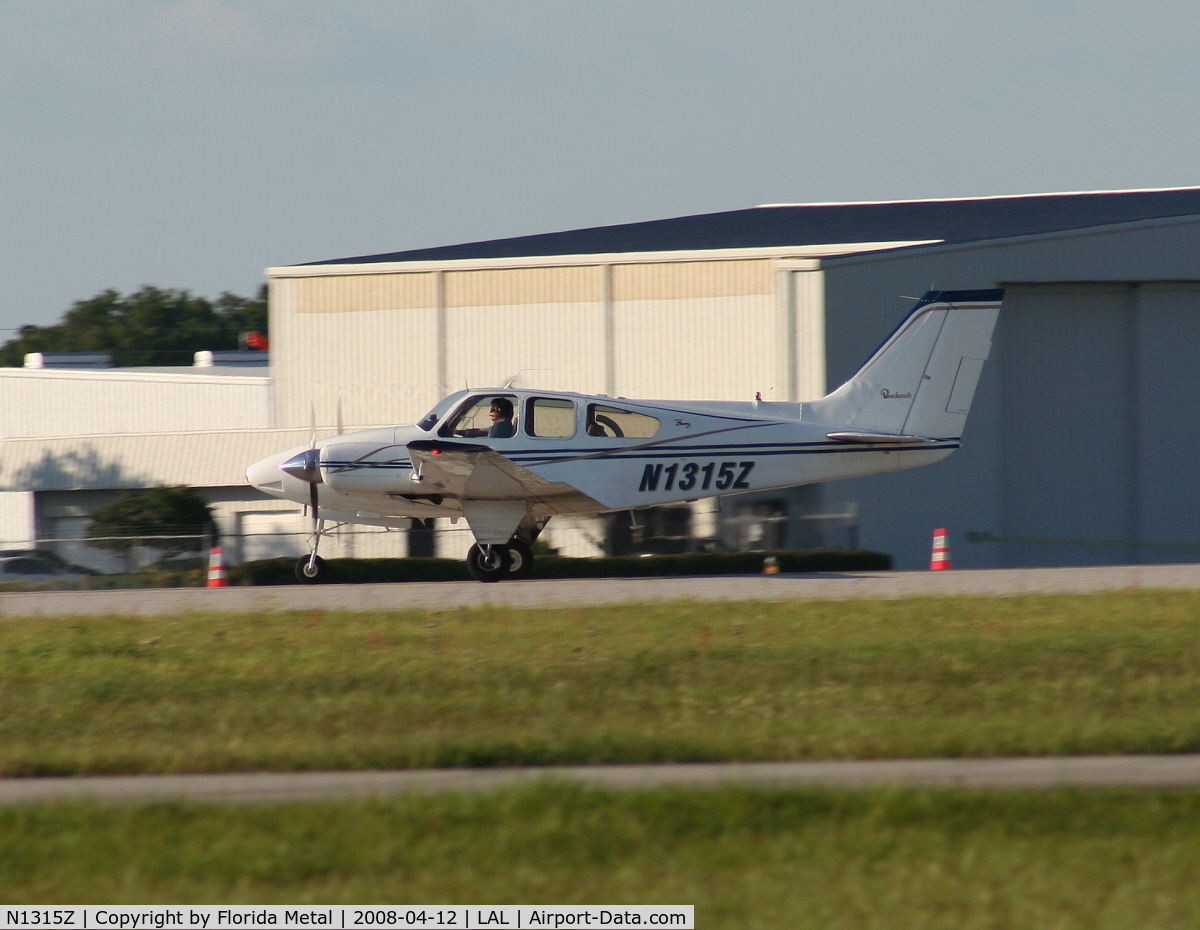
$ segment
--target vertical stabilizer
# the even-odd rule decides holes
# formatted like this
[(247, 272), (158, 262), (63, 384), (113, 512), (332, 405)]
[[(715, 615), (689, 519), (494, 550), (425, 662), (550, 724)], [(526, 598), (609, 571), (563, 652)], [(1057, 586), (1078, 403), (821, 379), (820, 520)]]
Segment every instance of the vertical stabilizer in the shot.
[(1002, 289), (927, 292), (913, 310), (851, 379), (822, 400), (804, 405), (804, 416), (841, 429), (855, 432), (944, 439), (960, 438), (984, 361), (990, 352), (991, 337), (1004, 293)]

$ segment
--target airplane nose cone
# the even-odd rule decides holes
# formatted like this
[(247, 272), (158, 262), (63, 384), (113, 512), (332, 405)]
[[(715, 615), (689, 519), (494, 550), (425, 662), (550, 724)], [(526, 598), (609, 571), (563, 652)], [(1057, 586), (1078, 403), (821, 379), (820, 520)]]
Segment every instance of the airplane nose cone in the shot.
[(274, 496), (284, 496), (284, 475), (279, 469), (285, 457), (277, 454), (263, 459), (250, 466), (247, 470), (246, 475), (247, 483), (259, 490)]

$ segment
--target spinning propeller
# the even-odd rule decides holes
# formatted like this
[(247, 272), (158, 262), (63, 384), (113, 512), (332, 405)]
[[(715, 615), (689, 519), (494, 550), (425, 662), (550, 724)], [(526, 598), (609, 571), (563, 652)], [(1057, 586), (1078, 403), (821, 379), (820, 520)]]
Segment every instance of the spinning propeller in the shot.
[[(279, 466), (282, 471), (309, 484), (309, 510), (312, 521), (314, 545), (311, 558), (315, 563), (316, 543), (319, 538), (322, 521), (318, 517), (319, 497), (318, 485), (323, 483), (320, 466), (320, 450), (316, 447), (317, 437), (315, 406), (310, 406), (311, 424), (309, 449), (294, 456)], [(342, 404), (340, 394), (337, 403), (337, 434), (341, 435), (343, 431)]]

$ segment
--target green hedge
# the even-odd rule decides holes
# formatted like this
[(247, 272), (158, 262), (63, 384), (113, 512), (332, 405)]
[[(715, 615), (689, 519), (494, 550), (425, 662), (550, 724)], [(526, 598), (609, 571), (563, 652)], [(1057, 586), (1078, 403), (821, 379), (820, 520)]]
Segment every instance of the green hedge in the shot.
[[(541, 556), (536, 559), (531, 578), (633, 577), (744, 574), (761, 573), (765, 556), (774, 555), (782, 572), (876, 571), (892, 568), (891, 556), (867, 550), (819, 550), (804, 551), (711, 553), (584, 559)], [(327, 561), (330, 583), (355, 583), (469, 580), (465, 562), (460, 560), (433, 558), (397, 558), (393, 559), (332, 559)], [(229, 569), (230, 583), (234, 585), (274, 585), (298, 583), (293, 575), (297, 558), (287, 557), (246, 563)]]

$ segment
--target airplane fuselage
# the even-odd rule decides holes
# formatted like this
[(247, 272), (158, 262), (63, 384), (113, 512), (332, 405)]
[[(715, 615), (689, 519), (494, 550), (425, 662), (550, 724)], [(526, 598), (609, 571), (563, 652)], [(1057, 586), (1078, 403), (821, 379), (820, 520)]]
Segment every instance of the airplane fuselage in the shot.
[[(487, 447), (545, 480), (547, 488), (532, 499), (528, 489), (516, 483), (483, 491), (490, 500), (530, 500), (530, 516), (607, 512), (750, 491), (760, 491), (916, 467), (939, 460), (959, 446), (958, 436), (910, 442), (850, 442), (829, 439), (831, 424), (805, 421), (803, 404), (652, 402), (555, 392), (496, 389), (454, 394), (443, 416), (428, 430), (414, 425), (361, 430), (318, 441), (321, 477), (317, 495), (323, 519), (389, 525), (393, 518), (455, 517), (462, 514), (462, 501), (442, 482), (415, 466), (409, 451), (410, 443), (429, 444), (429, 451), (465, 445)], [(542, 401), (556, 401), (571, 420), (570, 435), (536, 436), (518, 413), (513, 437), (462, 437), (445, 427), (459, 409), (499, 396), (511, 397), (521, 412)], [(280, 471), (280, 465), (309, 448), (301, 445), (257, 462), (248, 473), (249, 482), (271, 495), (304, 503), (309, 501), (310, 483)], [(589, 403), (658, 421), (652, 436), (588, 436), (585, 423)]]

